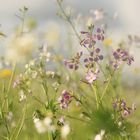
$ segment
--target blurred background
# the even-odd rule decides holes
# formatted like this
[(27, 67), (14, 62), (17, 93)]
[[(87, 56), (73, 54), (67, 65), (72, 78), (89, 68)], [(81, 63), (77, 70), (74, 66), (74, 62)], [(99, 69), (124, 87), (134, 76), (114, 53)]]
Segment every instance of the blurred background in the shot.
[[(139, 9), (140, 1), (138, 0), (116, 0), (118, 1), (112, 0), (89, 0), (85, 1), (77, 0), (66, 0), (66, 5), (68, 5), (75, 9), (76, 13), (81, 13), (85, 15), (89, 14), (90, 9), (94, 9), (101, 8), (107, 13), (108, 13), (111, 17), (114, 12), (117, 12), (118, 16), (117, 20), (112, 27), (116, 32), (120, 32), (128, 34), (139, 34), (140, 32), (139, 28), (140, 22), (140, 17), (138, 16), (140, 12), (140, 7)], [(0, 2), (0, 22), (2, 25), (3, 31), (4, 29), (7, 33), (11, 31), (15, 25), (16, 24), (18, 24), (18, 21), (15, 15), (20, 7), (25, 6), (29, 8), (30, 10), (28, 14), (28, 15), (37, 20), (37, 21), (40, 26), (45, 24), (49, 20), (54, 20), (56, 21), (58, 19), (56, 15), (56, 9), (57, 7), (54, 0), (12, 0), (12, 2), (8, 0), (5, 0)]]
[[(58, 17), (57, 14), (58, 7), (57, 6), (55, 0), (11, 0), (5, 0), (0, 2), (0, 31), (4, 32), (10, 39), (13, 35), (13, 31), (22, 23), (16, 16), (19, 12), (19, 8), (25, 6), (29, 8), (27, 15), (25, 18), (32, 19), (36, 22), (37, 26), (36, 27), (36, 32), (41, 33), (42, 32), (46, 32), (45, 37), (46, 35), (46, 40), (44, 39), (37, 44), (39, 44), (46, 41), (50, 44), (57, 45), (54, 44), (55, 40), (61, 40), (61, 44), (65, 40), (67, 32), (72, 36), (74, 35), (65, 29), (68, 26), (61, 26), (66, 23)], [(73, 10), (73, 17), (76, 19), (80, 17), (81, 15), (87, 18), (88, 17), (92, 18), (93, 14), (90, 14), (97, 9), (103, 10), (103, 14), (107, 16), (108, 36), (115, 42), (119, 42), (126, 39), (128, 35), (134, 35), (138, 36), (140, 33), (139, 24), (140, 26), (140, 19), (139, 15), (140, 11), (139, 4), (140, 6), (140, 0), (88, 0), (84, 1), (78, 0), (65, 0), (65, 7), (71, 7)], [(132, 56), (133, 54), (135, 58), (135, 62), (133, 65), (132, 69), (127, 70), (125, 67), (125, 73), (124, 77), (125, 81), (129, 81), (125, 79), (130, 77), (131, 81), (129, 85), (133, 87), (140, 79), (139, 71), (140, 69), (140, 65), (139, 61), (140, 57), (139, 52), (139, 45), (134, 44), (131, 50)], [(0, 41), (0, 45), (1, 55), (5, 50), (5, 44), (2, 43), (6, 40)], [(38, 41), (33, 37), (28, 35), (32, 41), (28, 44), (36, 45)], [(13, 52), (11, 51), (6, 55), (13, 57)], [(83, 29), (80, 27), (79, 31)], [(13, 39), (12, 42), (16, 42)], [(6, 41), (6, 46), (8, 46), (7, 43)], [(59, 50), (61, 48), (56, 48)], [(140, 38), (137, 39), (140, 40)]]

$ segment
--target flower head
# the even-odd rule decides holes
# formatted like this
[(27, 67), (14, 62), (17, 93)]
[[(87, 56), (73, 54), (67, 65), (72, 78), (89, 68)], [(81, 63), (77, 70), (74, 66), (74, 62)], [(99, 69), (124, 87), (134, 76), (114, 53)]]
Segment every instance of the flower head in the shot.
[(114, 61), (111, 61), (110, 63), (114, 68), (115, 70), (119, 68), (119, 66), (123, 63), (121, 62), (125, 62), (129, 65), (132, 65), (130, 64), (134, 61), (134, 57), (130, 55), (129, 56), (129, 52), (125, 50), (119, 48), (113, 52)]
[(96, 80), (98, 76), (99, 71), (98, 68), (95, 72), (91, 71), (91, 70), (87, 72), (89, 73), (87, 73), (85, 78), (88, 83), (91, 84), (95, 81), (96, 81)]
[(68, 91), (64, 90), (63, 90), (61, 95), (58, 99), (59, 105), (60, 103), (60, 108), (63, 109), (67, 109), (69, 104), (70, 104), (72, 97), (70, 93)]

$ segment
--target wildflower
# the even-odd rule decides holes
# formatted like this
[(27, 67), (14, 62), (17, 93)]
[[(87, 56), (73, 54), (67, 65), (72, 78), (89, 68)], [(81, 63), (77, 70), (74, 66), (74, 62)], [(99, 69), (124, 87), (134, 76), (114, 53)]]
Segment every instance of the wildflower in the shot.
[(43, 59), (43, 57), (46, 61), (47, 62), (51, 61), (50, 60), (51, 54), (49, 51), (48, 53), (47, 46), (45, 43), (41, 49), (40, 55), (40, 59)]
[(55, 72), (53, 71), (46, 71), (46, 75), (49, 77), (54, 78), (55, 74)]
[(94, 140), (102, 140), (105, 133), (105, 130), (101, 130), (101, 132), (95, 136)]
[(96, 48), (92, 51), (91, 51), (89, 56), (84, 59), (84, 66), (89, 69), (90, 68), (94, 67), (94, 64), (98, 62), (103, 60), (103, 55), (99, 52), (101, 52), (100, 48)]
[(70, 128), (69, 124), (65, 124), (61, 129), (61, 137), (65, 139), (66, 139), (66, 138), (70, 132)]
[(14, 80), (13, 84), (13, 88), (15, 88), (22, 84), (23, 82), (23, 74), (21, 74)]
[(9, 77), (11, 74), (12, 73), (11, 70), (7, 69), (3, 69), (5, 70), (1, 70), (0, 73), (0, 78), (2, 78)]
[(65, 117), (63, 116), (61, 116), (58, 121), (57, 124), (61, 126), (63, 126), (65, 122)]
[(34, 117), (36, 118), (33, 118), (33, 119), (35, 126), (36, 130), (37, 128), (38, 133), (45, 133), (47, 131), (55, 132), (55, 128), (56, 129), (54, 125), (52, 123), (52, 119), (49, 117), (47, 117), (42, 120), (38, 118)]
[(72, 97), (68, 91), (64, 90), (63, 89), (62, 94), (58, 99), (59, 105), (60, 103), (60, 108), (63, 109), (67, 109), (69, 104), (70, 104)]
[(80, 59), (83, 54), (83, 52), (79, 52), (81, 53), (77, 53), (75, 57), (70, 60), (64, 60), (64, 62), (65, 66), (66, 66), (70, 69), (72, 69), (77, 70), (79, 67)]
[(122, 62), (126, 62), (128, 65), (132, 65), (131, 64), (134, 60), (133, 56), (130, 56), (128, 52), (128, 51), (123, 50), (119, 48), (117, 50), (113, 52), (114, 61), (111, 61), (110, 64), (113, 65), (113, 66), (115, 70), (119, 68), (120, 64), (122, 64)]
[(20, 96), (19, 100), (20, 102), (26, 100), (26, 96), (23, 91), (22, 89), (19, 93), (19, 98)]
[(26, 34), (28, 33), (24, 34), (21, 36), (16, 37), (18, 36), (15, 34), (8, 43), (7, 46), (8, 48), (6, 52), (6, 56), (7, 60), (11, 61), (12, 63), (13, 61), (20, 62), (26, 60), (27, 56), (31, 56), (31, 55), (33, 51), (33, 49), (35, 49), (37, 43), (37, 39), (36, 38), (33, 34), (30, 33)]
[(105, 11), (104, 13), (103, 9), (97, 9), (89, 11), (94, 15), (95, 21), (98, 21), (104, 19), (105, 15)]
[(13, 118), (13, 112), (10, 111), (10, 113), (9, 111), (6, 117), (8, 121), (11, 121)]
[(96, 80), (98, 76), (99, 70), (98, 69), (94, 72), (90, 70), (87, 72), (89, 73), (87, 73), (85, 78), (88, 83), (91, 84), (95, 81), (96, 81)]
[(81, 33), (84, 37), (84, 39), (79, 43), (86, 48), (91, 48), (89, 49), (93, 48), (93, 47), (96, 43), (98, 41), (103, 41), (104, 39), (104, 30), (100, 28), (96, 28), (98, 29), (94, 32), (90, 33), (91, 32), (81, 31)]
[(135, 104), (132, 104), (132, 107), (128, 107), (126, 103), (123, 99), (116, 99), (115, 103), (114, 101), (113, 104), (113, 108), (118, 112), (120, 112), (122, 117), (127, 117), (128, 116), (136, 109)]

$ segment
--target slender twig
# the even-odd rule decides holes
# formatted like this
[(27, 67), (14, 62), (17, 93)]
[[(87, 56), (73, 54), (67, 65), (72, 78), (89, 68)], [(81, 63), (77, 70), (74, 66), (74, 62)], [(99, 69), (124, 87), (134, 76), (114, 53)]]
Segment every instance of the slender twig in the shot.
[(61, 10), (67, 21), (71, 26), (75, 34), (79, 40), (80, 42), (81, 40), (81, 38), (77, 31), (75, 27), (70, 19), (69, 15), (68, 17), (65, 11), (62, 6), (61, 2), (60, 2), (57, 0), (58, 5)]
[(97, 96), (97, 91), (95, 86), (91, 84), (91, 86), (94, 92), (96, 101), (97, 108), (98, 110), (99, 105), (98, 94)]

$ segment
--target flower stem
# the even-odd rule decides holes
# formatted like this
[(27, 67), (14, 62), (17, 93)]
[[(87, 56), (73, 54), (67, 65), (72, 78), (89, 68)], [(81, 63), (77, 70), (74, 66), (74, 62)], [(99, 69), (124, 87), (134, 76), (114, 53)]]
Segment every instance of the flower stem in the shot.
[(80, 42), (81, 40), (81, 38), (73, 24), (69, 17), (67, 15), (65, 11), (62, 6), (61, 2), (60, 2), (57, 0), (58, 5), (61, 11), (65, 17), (67, 21), (71, 26), (75, 34), (79, 40)]
[(93, 85), (91, 85), (92, 88), (94, 92), (95, 96), (96, 104), (98, 110), (99, 107), (99, 102), (97, 92), (96, 87)]

